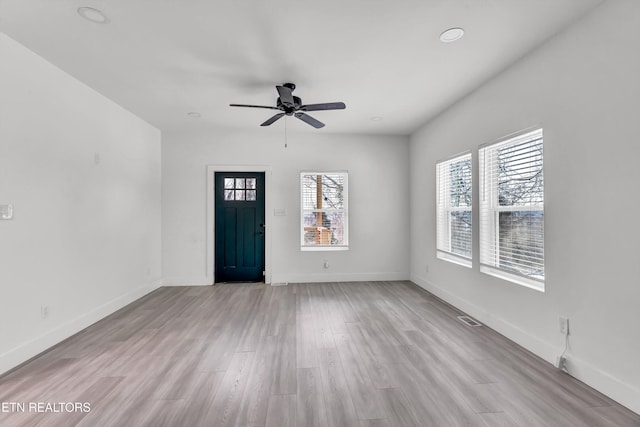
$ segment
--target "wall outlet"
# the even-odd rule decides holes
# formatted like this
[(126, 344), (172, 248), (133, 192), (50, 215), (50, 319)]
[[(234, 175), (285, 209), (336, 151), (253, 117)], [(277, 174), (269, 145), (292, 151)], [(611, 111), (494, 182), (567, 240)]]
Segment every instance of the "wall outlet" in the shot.
[(425, 267), (425, 273), (428, 273), (429, 271), (429, 264), (426, 264)]
[(565, 317), (560, 317), (559, 320), (559, 326), (561, 334), (565, 336), (570, 334), (569, 333), (569, 319)]
[(45, 305), (41, 306), (41, 317), (42, 319), (46, 319), (49, 315), (49, 306)]
[(13, 205), (11, 204), (0, 204), (0, 220), (9, 220), (13, 219)]
[(325, 259), (323, 264), (323, 268), (325, 269), (329, 269), (330, 265), (328, 260), (326, 259)]

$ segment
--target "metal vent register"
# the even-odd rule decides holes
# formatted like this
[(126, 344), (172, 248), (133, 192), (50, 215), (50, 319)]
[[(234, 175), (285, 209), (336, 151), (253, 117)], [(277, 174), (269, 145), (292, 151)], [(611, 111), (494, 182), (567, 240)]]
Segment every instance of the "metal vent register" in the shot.
[(482, 326), (482, 324), (478, 322), (474, 319), (470, 317), (465, 315), (466, 316), (457, 316), (458, 319), (464, 323), (469, 326)]

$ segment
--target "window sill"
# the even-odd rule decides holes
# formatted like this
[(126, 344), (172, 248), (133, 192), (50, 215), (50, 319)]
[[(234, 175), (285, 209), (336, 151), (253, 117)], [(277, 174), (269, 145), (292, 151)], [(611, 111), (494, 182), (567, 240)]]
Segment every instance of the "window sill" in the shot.
[(528, 288), (533, 289), (540, 292), (545, 292), (545, 286), (544, 282), (539, 281), (515, 274), (512, 274), (503, 270), (484, 265), (480, 265), (480, 272), (499, 278), (504, 280), (509, 281)]
[(463, 266), (468, 268), (472, 268), (472, 260), (451, 254), (451, 253), (441, 251), (437, 251), (437, 258), (446, 261)]
[(349, 246), (301, 246), (301, 251), (345, 251), (349, 250)]

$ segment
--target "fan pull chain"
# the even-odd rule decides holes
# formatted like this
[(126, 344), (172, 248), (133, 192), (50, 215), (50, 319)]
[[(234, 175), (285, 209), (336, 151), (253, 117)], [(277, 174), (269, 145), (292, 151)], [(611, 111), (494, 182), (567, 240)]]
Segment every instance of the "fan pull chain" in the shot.
[(285, 133), (285, 141), (284, 148), (287, 148), (288, 146), (288, 140), (287, 125), (287, 121), (288, 121), (286, 116), (284, 117)]

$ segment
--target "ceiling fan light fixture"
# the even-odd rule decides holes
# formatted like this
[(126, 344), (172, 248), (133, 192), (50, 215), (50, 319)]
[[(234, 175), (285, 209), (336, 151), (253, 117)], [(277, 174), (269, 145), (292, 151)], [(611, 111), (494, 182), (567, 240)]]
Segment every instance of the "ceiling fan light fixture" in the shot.
[(80, 16), (89, 21), (94, 23), (105, 24), (109, 22), (109, 21), (105, 14), (99, 10), (91, 7), (78, 7), (77, 12)]
[(453, 27), (455, 28), (450, 28), (446, 30), (440, 34), (440, 41), (446, 43), (448, 43), (456, 41), (463, 37), (464, 33), (464, 29), (457, 27)]

